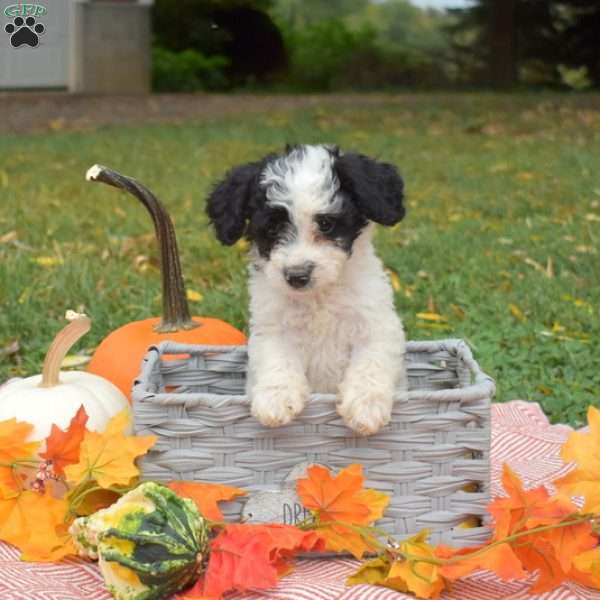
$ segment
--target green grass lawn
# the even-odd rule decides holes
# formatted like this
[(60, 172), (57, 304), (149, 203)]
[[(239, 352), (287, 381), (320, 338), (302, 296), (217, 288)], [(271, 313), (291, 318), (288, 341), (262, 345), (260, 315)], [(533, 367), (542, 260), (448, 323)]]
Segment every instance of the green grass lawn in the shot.
[[(219, 316), (244, 329), (248, 320), (243, 247), (224, 249), (217, 244), (204, 216), (204, 199), (211, 183), (229, 167), (283, 147), (285, 141), (330, 142), (396, 163), (405, 177), (409, 209), (406, 219), (392, 230), (379, 229), (376, 244), (385, 263), (395, 274), (397, 306), (411, 339), (462, 337), (471, 344), (482, 367), (497, 380), (499, 401), (517, 398), (541, 402), (552, 420), (581, 424), (588, 404), (600, 404), (599, 334), (600, 278), (600, 109), (599, 96), (433, 96), (414, 96), (361, 108), (340, 108), (329, 103), (305, 109), (182, 124), (66, 131), (0, 137), (0, 316), (0, 378), (38, 373), (48, 341), (61, 326), (66, 308), (85, 308), (95, 323), (84, 344), (91, 350), (109, 331), (126, 322), (160, 313), (160, 287), (150, 219), (131, 196), (84, 180), (85, 170), (97, 161), (141, 180), (165, 202), (174, 217), (188, 287), (203, 294), (203, 299), (192, 304), (194, 314)], [(1, 350), (17, 339), (21, 350), (15, 355)], [(441, 320), (423, 320), (418, 313), (437, 313)]]

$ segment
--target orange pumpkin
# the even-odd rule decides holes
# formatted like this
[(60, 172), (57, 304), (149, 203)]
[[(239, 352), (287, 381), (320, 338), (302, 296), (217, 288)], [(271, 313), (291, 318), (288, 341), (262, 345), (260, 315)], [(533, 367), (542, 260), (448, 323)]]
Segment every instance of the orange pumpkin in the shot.
[(190, 316), (173, 224), (164, 206), (149, 190), (133, 179), (101, 166), (96, 165), (87, 171), (86, 178), (90, 181), (101, 182), (126, 190), (142, 202), (152, 217), (160, 250), (160, 263), (162, 282), (163, 313), (161, 318), (150, 318), (125, 324), (108, 335), (97, 348), (88, 366), (88, 371), (110, 380), (130, 399), (133, 382), (139, 372), (142, 360), (149, 347), (165, 340), (172, 340), (180, 343), (218, 345), (237, 345), (246, 343), (245, 335), (228, 323), (214, 318)]

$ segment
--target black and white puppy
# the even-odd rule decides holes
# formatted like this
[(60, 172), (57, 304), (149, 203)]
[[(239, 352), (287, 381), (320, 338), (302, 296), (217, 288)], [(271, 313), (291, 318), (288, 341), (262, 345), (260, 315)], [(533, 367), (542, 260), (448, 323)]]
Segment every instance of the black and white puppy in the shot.
[(373, 434), (390, 420), (394, 393), (407, 387), (404, 365), (405, 339), (401, 321), (394, 309), (392, 288), (372, 244), (373, 223), (392, 226), (404, 217), (403, 182), (395, 167), (359, 154), (341, 152), (335, 147), (324, 145), (300, 145), (286, 148), (285, 153), (233, 168), (208, 197), (207, 212), (221, 242), (230, 246), (245, 236), (251, 244), (250, 276), (251, 311), (247, 392), (251, 399), (253, 415), (266, 426), (284, 425), (302, 411), (311, 391), (338, 393), (338, 412), (352, 429), (363, 435)]

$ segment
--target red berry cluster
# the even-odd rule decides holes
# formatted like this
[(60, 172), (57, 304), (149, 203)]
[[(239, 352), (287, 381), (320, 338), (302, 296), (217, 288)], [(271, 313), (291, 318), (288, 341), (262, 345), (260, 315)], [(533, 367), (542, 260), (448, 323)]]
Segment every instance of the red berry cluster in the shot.
[(52, 461), (48, 460), (40, 463), (36, 474), (36, 478), (32, 484), (31, 489), (40, 493), (41, 494), (45, 493), (46, 485), (46, 481), (51, 480), (57, 480), (60, 478), (54, 473)]

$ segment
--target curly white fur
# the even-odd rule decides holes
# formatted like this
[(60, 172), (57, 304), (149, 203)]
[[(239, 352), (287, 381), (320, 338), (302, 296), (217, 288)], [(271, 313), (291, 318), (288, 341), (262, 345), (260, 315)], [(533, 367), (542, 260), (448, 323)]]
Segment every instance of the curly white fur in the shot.
[[(326, 147), (314, 146), (269, 164), (262, 174), (261, 182), (265, 185), (268, 203), (287, 208), (295, 233), (274, 247), (267, 259), (253, 249), (250, 271), (251, 314), (247, 392), (251, 398), (253, 415), (265, 425), (278, 426), (290, 422), (303, 408), (311, 391), (338, 393), (338, 413), (351, 428), (363, 435), (375, 433), (390, 420), (394, 391), (407, 387), (404, 366), (405, 339), (401, 321), (395, 311), (391, 286), (372, 244), (373, 225), (369, 223), (354, 241), (351, 253), (321, 237), (315, 229), (315, 215), (340, 210), (339, 184), (331, 167), (333, 161)], [(288, 286), (284, 276), (285, 270), (309, 262), (314, 264), (310, 286), (299, 290)]]

